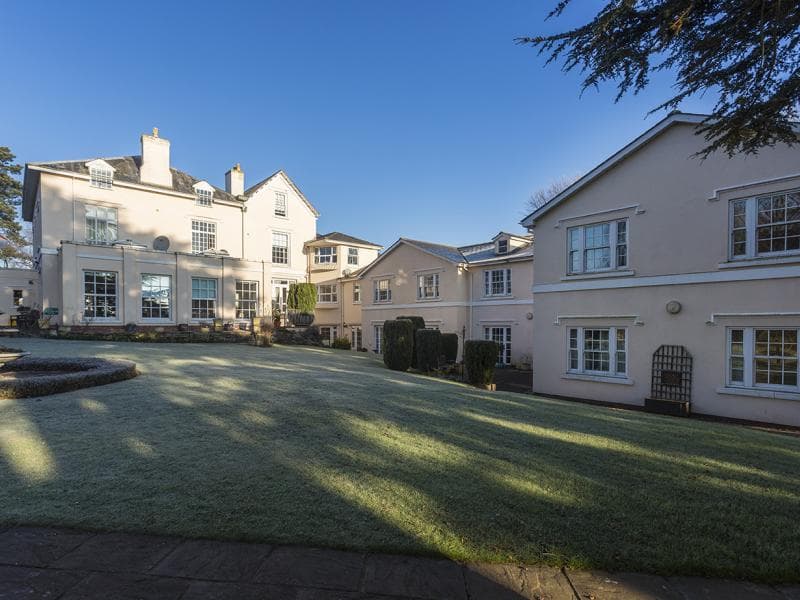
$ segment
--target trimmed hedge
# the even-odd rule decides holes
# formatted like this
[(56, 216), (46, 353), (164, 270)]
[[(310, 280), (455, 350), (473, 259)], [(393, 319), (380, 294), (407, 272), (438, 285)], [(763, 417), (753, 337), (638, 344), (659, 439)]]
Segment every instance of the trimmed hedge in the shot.
[[(416, 331), (423, 329), (425, 329), (425, 322), (423, 318), (419, 316), (399, 316), (398, 319), (408, 320), (412, 322), (414, 326), (414, 333), (412, 339), (415, 340), (416, 338)], [(414, 341), (412, 352), (412, 365), (414, 368), (418, 368), (418, 364), (416, 350), (416, 344)]]
[(441, 351), (441, 331), (433, 329), (419, 329), (415, 332), (417, 369), (424, 372), (429, 372), (438, 368)]
[(414, 345), (414, 325), (409, 319), (398, 319), (384, 321), (383, 332), (383, 359), (386, 366), (390, 369), (400, 371), (407, 371), (412, 364), (413, 351)]
[(458, 334), (454, 333), (441, 333), (441, 352), (447, 363), (455, 363), (458, 355)]
[[(45, 374), (0, 381), (0, 398), (19, 398), (49, 395), (126, 380), (138, 375), (135, 363), (128, 361), (114, 361), (96, 358), (60, 358), (26, 357), (7, 363), (0, 368), (0, 373), (7, 373), (31, 371), (45, 372)], [(58, 373), (46, 374), (47, 370)]]
[(478, 385), (487, 385), (493, 383), (495, 366), (498, 360), (498, 356), (500, 351), (500, 346), (496, 342), (485, 340), (467, 340), (464, 345), (464, 361), (467, 379), (471, 384)]
[(333, 340), (332, 348), (336, 349), (351, 350), (351, 342), (348, 338), (342, 337), (338, 337)]

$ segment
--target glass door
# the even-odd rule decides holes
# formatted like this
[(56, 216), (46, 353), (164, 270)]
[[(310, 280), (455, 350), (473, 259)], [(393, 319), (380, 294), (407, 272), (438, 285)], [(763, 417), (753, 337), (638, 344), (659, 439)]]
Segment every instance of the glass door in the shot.
[(274, 318), (279, 316), (282, 322), (284, 322), (287, 311), (287, 304), (289, 287), (291, 284), (296, 282), (296, 280), (280, 279), (272, 279), (272, 316)]

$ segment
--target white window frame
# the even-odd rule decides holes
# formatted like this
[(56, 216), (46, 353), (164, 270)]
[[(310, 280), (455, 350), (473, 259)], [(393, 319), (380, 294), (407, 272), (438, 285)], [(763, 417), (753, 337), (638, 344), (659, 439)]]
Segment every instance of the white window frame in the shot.
[(315, 264), (336, 264), (338, 260), (337, 246), (324, 246), (322, 247), (315, 247), (314, 257), (315, 261)]
[[(191, 277), (191, 319), (195, 321), (202, 321), (214, 319), (217, 315), (219, 288), (219, 281), (215, 278)], [(214, 294), (213, 298), (207, 295), (199, 296), (195, 296), (195, 282), (203, 282), (204, 285), (197, 287), (200, 288), (205, 287), (206, 290), (210, 290), (209, 282), (213, 282), (213, 286)]]
[(439, 273), (425, 273), (417, 275), (417, 300), (421, 301), (430, 300), (435, 300), (440, 298), (440, 277)]
[(195, 189), (195, 205), (203, 207), (211, 207), (213, 199), (213, 191), (205, 188), (197, 187)]
[(113, 189), (113, 170), (109, 168), (97, 165), (89, 166), (90, 186), (102, 189)]
[(363, 334), (362, 327), (358, 325), (353, 325), (355, 326), (351, 326), (351, 349), (356, 351), (360, 350), (363, 346)]
[[(571, 326), (566, 328), (566, 373), (621, 379), (627, 378), (630, 354), (630, 347), (628, 331), (627, 327), (585, 326)], [(585, 331), (598, 331), (609, 331), (609, 371), (584, 369), (585, 340)], [(625, 370), (618, 372), (618, 352), (624, 353)], [(618, 349), (617, 332), (624, 332), (624, 348)], [(572, 338), (571, 334), (572, 330), (577, 330), (577, 348), (573, 348), (571, 344)], [(572, 366), (572, 351), (577, 349), (577, 368)]]
[(285, 192), (277, 191), (275, 192), (274, 211), (274, 215), (283, 218), (288, 218), (288, 202), (287, 195)]
[[(510, 296), (512, 292), (511, 287), (511, 283), (512, 279), (511, 274), (512, 269), (488, 269), (484, 270), (484, 296), (489, 297)], [(495, 280), (495, 274), (500, 274), (499, 279)], [(495, 287), (501, 287), (500, 291), (495, 292)]]
[[(511, 326), (491, 325), (484, 326), (484, 340), (495, 341), (500, 347), (498, 358), (497, 365), (502, 366), (506, 366), (511, 364), (512, 341)], [(497, 331), (501, 332), (499, 336), (494, 336)]]
[(504, 239), (498, 240), (497, 245), (497, 254), (507, 254), (510, 248), (509, 241), (510, 240)]
[(358, 266), (359, 262), (359, 249), (354, 247), (348, 247), (348, 253), (347, 264), (353, 266)]
[[(729, 202), (728, 249), (729, 260), (744, 260), (767, 257), (794, 256), (800, 254), (800, 248), (778, 251), (758, 251), (758, 232), (760, 227), (776, 226), (774, 223), (758, 224), (758, 209), (759, 201), (768, 199), (772, 201), (779, 196), (800, 195), (800, 189), (797, 189), (751, 197), (731, 199)], [(737, 254), (734, 250), (734, 234), (736, 230), (745, 232), (745, 252)], [(737, 205), (744, 206), (744, 223), (736, 224), (734, 213)], [(787, 228), (791, 226), (800, 227), (800, 220), (790, 220), (777, 224)], [(788, 231), (785, 236), (788, 242)]]
[[(166, 274), (150, 273), (142, 273), (140, 277), (140, 319), (149, 322), (156, 321), (167, 322), (171, 321), (172, 313), (172, 277)], [(164, 304), (155, 303), (146, 307), (146, 298), (158, 298), (166, 290), (166, 316), (163, 316)], [(157, 278), (157, 285), (151, 285), (147, 287), (148, 296), (145, 295), (145, 278)], [(152, 315), (158, 311), (157, 317)]]
[[(608, 221), (595, 222), (567, 228), (566, 241), (566, 252), (567, 272), (570, 276), (588, 273), (601, 273), (628, 269), (630, 264), (630, 219), (624, 218)], [(609, 267), (588, 269), (586, 265), (586, 229), (605, 225), (609, 225)], [(572, 252), (577, 252), (580, 257), (580, 264), (577, 269), (573, 269), (572, 258)], [(574, 231), (579, 233), (576, 248), (571, 247), (571, 238)], [(619, 260), (623, 257), (619, 252), (624, 249), (624, 260)], [(618, 227), (620, 223), (624, 223), (623, 228)]]
[(353, 289), (353, 304), (361, 304), (361, 285), (357, 283), (355, 283)]
[(338, 284), (317, 284), (317, 302), (321, 304), (333, 304), (338, 303)]
[(383, 336), (383, 324), (377, 325), (377, 324), (373, 326), (373, 349), (376, 354), (382, 354)]
[[(83, 285), (83, 304), (84, 308), (83, 313), (84, 318), (91, 322), (120, 322), (120, 317), (119, 312), (120, 308), (119, 297), (120, 293), (119, 284), (119, 273), (114, 271), (91, 269), (83, 270), (82, 287)], [(98, 282), (98, 276), (108, 277), (112, 276), (113, 280), (114, 290), (114, 294), (109, 294), (107, 289), (99, 290), (98, 285), (109, 285), (105, 283)], [(108, 299), (113, 298), (113, 304), (107, 301), (104, 305), (104, 313), (114, 312), (111, 314), (105, 314), (102, 316), (97, 316), (98, 308), (97, 298), (104, 298)], [(91, 282), (93, 288), (91, 292), (86, 292), (86, 287), (90, 282), (87, 281), (87, 275), (91, 275), (93, 278)], [(112, 307), (111, 311), (107, 310), (110, 305)], [(87, 314), (88, 310), (94, 314)]]
[[(280, 265), (290, 265), (290, 252), (291, 238), (289, 233), (280, 231), (272, 231), (272, 242), (271, 253), (272, 263)], [(285, 248), (285, 260), (276, 260), (276, 249)], [(282, 237), (286, 242), (285, 246), (276, 243), (276, 239)]]
[(235, 283), (235, 319), (249, 320), (257, 316), (258, 312), (259, 298), (259, 282), (255, 280), (243, 280), (237, 279)]
[(119, 228), (117, 208), (99, 205), (85, 205), (85, 224), (86, 240), (87, 244), (98, 245), (107, 245), (112, 244), (118, 240)]
[[(760, 326), (736, 326), (728, 327), (726, 331), (726, 342), (725, 381), (727, 387), (746, 389), (784, 391), (796, 393), (800, 392), (800, 363), (797, 350), (800, 349), (800, 327), (760, 325)], [(797, 363), (796, 385), (785, 385), (755, 382), (757, 378), (756, 365), (756, 359), (767, 360), (771, 358), (766, 355), (760, 355), (756, 353), (757, 335), (758, 330), (770, 330), (793, 331), (795, 335), (795, 356), (785, 355), (781, 357), (776, 355), (771, 357), (780, 360), (793, 360)], [(742, 331), (742, 354), (733, 354), (733, 337), (734, 331)], [(741, 359), (742, 381), (737, 381), (732, 378), (732, 367), (734, 358)]]
[(192, 253), (197, 254), (201, 254), (209, 250), (213, 250), (218, 247), (217, 230), (217, 222), (193, 218), (191, 221), (191, 235)]
[[(390, 278), (382, 278), (374, 281), (374, 290), (373, 303), (391, 303), (392, 299), (391, 280)], [(385, 289), (381, 286), (384, 282), (386, 284)]]

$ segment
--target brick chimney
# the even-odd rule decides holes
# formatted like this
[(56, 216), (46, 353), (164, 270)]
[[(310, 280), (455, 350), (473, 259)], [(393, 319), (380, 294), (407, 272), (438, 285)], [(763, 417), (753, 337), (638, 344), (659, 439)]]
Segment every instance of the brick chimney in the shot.
[(172, 175), (170, 169), (170, 141), (159, 137), (157, 128), (153, 128), (152, 135), (143, 134), (140, 139), (141, 145), (141, 157), (140, 182), (172, 188)]
[(239, 163), (237, 164), (225, 173), (225, 188), (226, 192), (234, 196), (240, 196), (244, 194), (244, 173)]

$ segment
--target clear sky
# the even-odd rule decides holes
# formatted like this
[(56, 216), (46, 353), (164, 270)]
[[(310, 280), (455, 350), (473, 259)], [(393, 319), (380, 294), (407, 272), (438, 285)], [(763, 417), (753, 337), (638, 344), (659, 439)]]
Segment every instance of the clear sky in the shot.
[[(518, 231), (527, 196), (556, 178), (586, 172), (664, 115), (646, 116), (670, 91), (671, 77), (659, 76), (645, 93), (615, 103), (613, 86), (580, 95), (580, 74), (564, 74), (558, 65), (546, 66), (533, 49), (514, 44), (515, 36), (554, 32), (589, 18), (603, 2), (596, 0), (576, 0), (563, 19), (544, 21), (555, 0), (495, 1), (384, 0), (185, 3), (143, 0), (129, 3), (5, 1), (0, 18), (0, 51), (4, 68), (0, 108), (0, 145), (10, 146), (20, 162), (139, 154), (138, 136), (155, 126), (171, 141), (172, 165), (222, 188), (226, 169), (240, 161), (249, 185), (283, 167), (321, 213), (317, 231), (338, 230), (387, 245), (400, 236), (457, 244), (484, 241), (500, 230)], [(699, 113), (711, 109), (711, 97), (686, 103), (682, 110)]]

